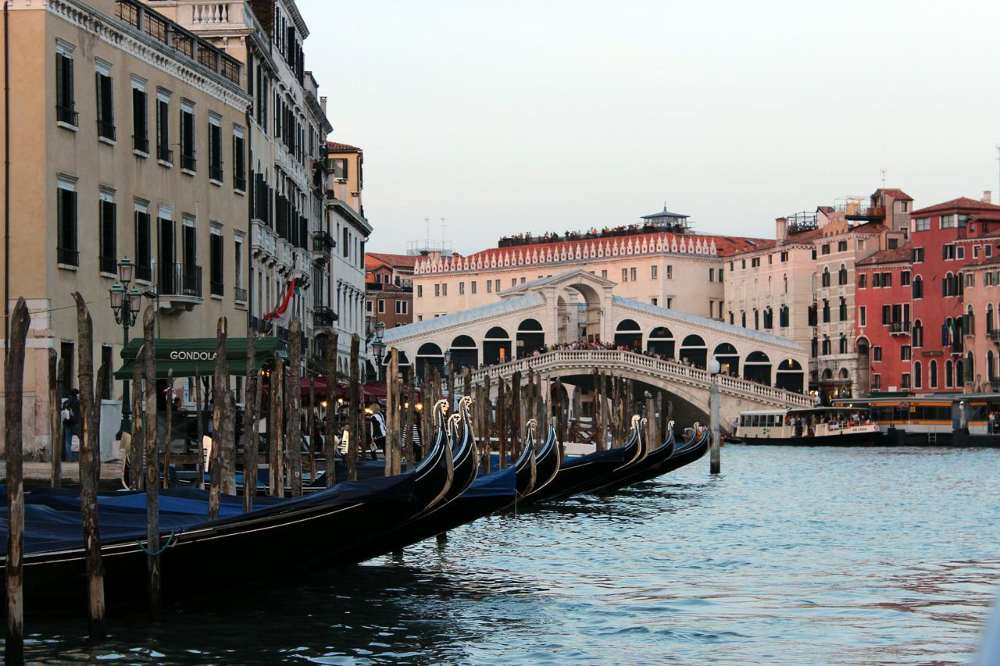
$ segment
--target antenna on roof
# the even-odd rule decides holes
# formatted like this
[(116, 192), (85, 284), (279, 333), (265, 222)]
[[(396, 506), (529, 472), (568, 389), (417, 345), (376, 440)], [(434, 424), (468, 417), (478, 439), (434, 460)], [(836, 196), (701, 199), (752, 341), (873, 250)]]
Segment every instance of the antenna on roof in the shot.
[(430, 217), (425, 216), (424, 220), (426, 229), (426, 242), (425, 247), (430, 249)]
[(882, 186), (884, 189), (886, 185), (886, 181), (887, 169), (883, 167), (881, 170), (881, 178)]
[(442, 244), (441, 242), (442, 252), (446, 245), (446, 227), (447, 227), (444, 216), (440, 218), (441, 228), (441, 234)]

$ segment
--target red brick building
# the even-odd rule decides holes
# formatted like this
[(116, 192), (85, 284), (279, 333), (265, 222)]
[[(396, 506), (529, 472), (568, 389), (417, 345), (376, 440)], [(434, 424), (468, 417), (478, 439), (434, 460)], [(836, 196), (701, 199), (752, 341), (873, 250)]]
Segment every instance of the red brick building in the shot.
[(417, 256), (380, 253), (367, 253), (365, 258), (366, 276), (366, 317), (383, 323), (387, 329), (411, 323), (413, 319), (413, 293), (412, 278)]
[(912, 390), (916, 392), (959, 391), (981, 387), (985, 358), (979, 359), (974, 351), (975, 335), (985, 335), (985, 330), (976, 330), (976, 307), (966, 301), (965, 288), (976, 288), (973, 273), (962, 269), (993, 256), (1000, 237), (1000, 206), (963, 197), (912, 212), (909, 257), (901, 250), (884, 250), (858, 264), (857, 348), (860, 355), (868, 351), (871, 391)]

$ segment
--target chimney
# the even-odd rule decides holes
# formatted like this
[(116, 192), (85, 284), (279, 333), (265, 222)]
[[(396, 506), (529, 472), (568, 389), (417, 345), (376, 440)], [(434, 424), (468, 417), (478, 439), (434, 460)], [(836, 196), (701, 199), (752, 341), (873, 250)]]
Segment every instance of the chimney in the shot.
[(981, 201), (984, 203), (992, 203), (992, 190), (984, 190), (983, 195)]
[(784, 242), (787, 237), (787, 219), (784, 217), (776, 218), (776, 240), (779, 244)]

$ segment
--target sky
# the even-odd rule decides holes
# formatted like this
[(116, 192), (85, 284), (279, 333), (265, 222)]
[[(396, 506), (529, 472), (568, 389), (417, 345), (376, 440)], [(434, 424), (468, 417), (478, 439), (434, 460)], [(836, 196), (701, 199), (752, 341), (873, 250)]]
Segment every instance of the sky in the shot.
[(364, 148), (364, 210), (374, 229), (369, 250), (399, 253), (426, 236), (425, 218), (430, 218), (432, 245), (444, 238), (463, 254), (494, 246), (498, 237), (510, 233), (578, 230), (637, 222), (640, 216), (664, 208), (689, 214), (698, 232), (773, 237), (776, 217), (872, 192), (880, 186), (901, 187), (922, 207), (959, 196), (981, 197), (988, 188), (997, 197), (997, 145), (1000, 141), (997, 29), (1000, 24), (1000, 2), (840, 1), (836, 2), (675, 2), (671, 0), (422, 0), (297, 0), (311, 31), (305, 45), (306, 65), (317, 77), (334, 130), (330, 138)]

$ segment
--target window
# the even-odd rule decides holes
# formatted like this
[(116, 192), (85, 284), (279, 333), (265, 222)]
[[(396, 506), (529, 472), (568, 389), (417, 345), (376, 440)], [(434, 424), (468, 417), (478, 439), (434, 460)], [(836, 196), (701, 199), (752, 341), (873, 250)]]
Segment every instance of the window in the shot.
[(630, 280), (632, 281), (636, 281), (637, 279), (637, 270), (635, 267), (631, 267), (633, 268), (630, 268)]
[(918, 320), (913, 325), (911, 337), (912, 346), (918, 348), (923, 346), (924, 330), (921, 322)]
[(156, 118), (156, 133), (157, 159), (162, 162), (168, 165), (172, 165), (172, 151), (170, 147), (169, 118), (169, 95), (161, 91), (157, 91)]
[(900, 286), (910, 286), (911, 282), (911, 275), (910, 271), (901, 271), (900, 276)]
[(867, 274), (863, 273), (859, 275), (858, 280), (858, 288), (862, 289), (866, 288), (866, 280)]
[(952, 260), (956, 258), (956, 246), (952, 244), (942, 245), (942, 258), (945, 260)]
[(821, 279), (821, 286), (825, 288), (831, 286), (831, 275), (828, 268), (824, 267)]
[(780, 254), (780, 262), (785, 263), (788, 261), (788, 252), (783, 250)]
[[(658, 298), (656, 297), (651, 297), (651, 303), (653, 306), (657, 306), (658, 304)], [(710, 306), (711, 308), (711, 304), (710, 302)]]
[(990, 257), (992, 256), (992, 245), (986, 244), (984, 247), (984, 252), (985, 256)]
[(892, 273), (885, 272), (881, 274), (881, 287), (892, 287)]
[(887, 241), (887, 249), (897, 249), (898, 247), (898, 239), (896, 238), (888, 238)]
[(930, 218), (916, 218), (914, 225), (914, 231), (928, 231), (930, 228)]
[(843, 322), (848, 320), (848, 310), (846, 300), (844, 297), (840, 297), (839, 310), (839, 320)]
[(143, 82), (132, 78), (133, 143), (133, 149), (145, 157), (149, 153), (147, 96)]
[(871, 282), (873, 289), (881, 286), (881, 273), (872, 273), (872, 282)]
[(822, 255), (829, 255), (830, 253), (830, 244), (823, 244), (821, 247), (821, 251)]
[(919, 263), (925, 261), (925, 250), (922, 246), (918, 248), (913, 248), (913, 254), (912, 261), (915, 263)]
[(923, 297), (923, 282), (922, 278), (918, 274), (912, 281), (911, 290), (913, 299), (919, 299)]
[(900, 360), (911, 360), (912, 355), (911, 346), (904, 345), (900, 347)]
[(180, 117), (180, 137), (181, 159), (181, 168), (192, 172), (196, 170), (195, 147), (195, 130), (194, 107), (190, 102), (182, 101)]
[(210, 291), (211, 295), (220, 297), (224, 295), (224, 277), (223, 234), (221, 226), (213, 224), (210, 230), (210, 243), (209, 247), (210, 257)]
[(901, 388), (906, 389), (910, 388), (910, 383), (911, 377), (909, 373), (903, 373), (901, 376)]
[(417, 298), (422, 298), (423, 296), (423, 285), (417, 285)]
[(627, 282), (628, 280), (628, 269), (626, 268), (622, 268), (621, 271), (622, 275), (621, 280), (623, 282)]
[(882, 361), (882, 348), (879, 346), (872, 346), (872, 357), (873, 361)]
[(838, 349), (840, 354), (848, 354), (848, 340), (845, 334), (841, 334), (839, 340), (839, 344)]
[(181, 293), (194, 296), (201, 296), (201, 270), (197, 263), (197, 234), (194, 217), (184, 216), (182, 222), (182, 276)]
[(116, 275), (117, 269), (116, 224), (116, 206), (113, 193), (103, 189), (99, 196), (99, 272)]
[(458, 284), (459, 290), (459, 295), (464, 295), (465, 293), (465, 282), (461, 280)]
[(882, 304), (882, 324), (887, 326), (887, 325), (891, 324), (892, 320), (891, 310), (891, 306), (887, 304)]
[(493, 282), (492, 280), (488, 280), (486, 281), (487, 289), (487, 293), (492, 293), (493, 289)]
[[(601, 276), (603, 279), (607, 279), (607, 270), (602, 270), (601, 272)], [(539, 278), (540, 280), (542, 276), (539, 276)]]
[(965, 250), (964, 246), (957, 246), (956, 249), (956, 258), (960, 260), (964, 259), (965, 255)]
[(348, 160), (345, 158), (336, 158), (331, 160), (333, 169), (333, 175), (335, 179), (346, 180), (348, 177)]
[(829, 323), (831, 319), (831, 310), (829, 301), (824, 298), (823, 303), (822, 315), (824, 323)]
[(223, 179), (222, 152), (221, 123), (221, 118), (215, 114), (210, 114), (209, 119), (209, 180), (221, 185)]
[(516, 287), (517, 285), (517, 278), (512, 278), (511, 285), (512, 287)]
[(446, 283), (442, 283), (441, 288), (441, 294), (446, 297), (447, 295), (448, 289), (447, 291), (448, 284)]
[(404, 315), (408, 314), (408, 302), (404, 300), (395, 300), (395, 313), (398, 315)]
[(848, 244), (846, 240), (840, 240), (842, 241), (838, 241), (837, 251), (840, 252), (846, 252), (848, 248)]
[(656, 265), (652, 265), (651, 268), (651, 279), (655, 280), (658, 276), (658, 266)]
[(434, 286), (434, 296), (436, 297), (440, 297), (441, 295), (441, 284), (439, 283), (435, 283)]
[(135, 272), (135, 279), (143, 280), (148, 282), (152, 280), (152, 251), (151, 222), (147, 204), (143, 202), (136, 202), (134, 213), (135, 232), (134, 230), (136, 263)]
[(949, 215), (942, 215), (940, 219), (940, 229), (953, 228), (957, 227), (957, 218), (955, 214)]
[(881, 375), (876, 374), (872, 376), (871, 384), (872, 389), (877, 390), (881, 389)]
[(385, 303), (385, 299), (378, 299), (378, 313), (383, 315), (386, 311)]
[(59, 265), (75, 267), (79, 265), (77, 215), (77, 194), (75, 190), (75, 180), (60, 177), (57, 184), (57, 216), (58, 222), (57, 261)]
[(667, 279), (672, 279), (673, 275), (672, 267), (673, 266), (668, 264), (666, 267), (666, 275)]
[(246, 192), (245, 144), (243, 127), (234, 126), (233, 143), (233, 181), (234, 189), (241, 192)]
[(929, 383), (931, 388), (938, 388), (938, 368), (937, 361), (931, 360), (929, 364)]
[(116, 138), (116, 132), (114, 118), (113, 85), (111, 75), (110, 65), (98, 59), (96, 77), (97, 107), (97, 115), (98, 137), (107, 141), (114, 142)]
[(500, 279), (495, 279), (494, 282), (494, 289), (496, 293), (500, 293)]
[(75, 108), (74, 72), (73, 61), (73, 47), (61, 41), (57, 41), (56, 65), (56, 112), (57, 122), (62, 123), (74, 128), (78, 125), (78, 115)]
[(867, 323), (867, 313), (866, 306), (859, 306), (859, 322), (860, 326), (864, 327)]
[(848, 271), (845, 265), (842, 263), (838, 272), (838, 285), (847, 285), (848, 281)]
[(342, 231), (342, 257), (349, 257), (350, 248), (350, 244), (349, 229), (345, 226)]
[(477, 282), (475, 281), (471, 281), (470, 285), (472, 294), (476, 294), (477, 292)]
[(827, 356), (832, 354), (832, 343), (828, 336), (824, 336), (824, 338), (822, 342), (821, 353), (822, 356)]
[(751, 259), (751, 267), (754, 268), (758, 268), (760, 265), (760, 257), (756, 257)]
[(918, 361), (914, 363), (913, 370), (913, 379), (915, 388), (922, 388), (922, 364)]
[[(243, 271), (243, 248), (244, 238), (237, 234), (234, 239), (234, 300), (245, 303), (247, 300), (247, 293), (244, 287), (244, 283), (242, 275)], [(317, 297), (321, 297), (320, 294), (321, 285), (319, 279), (314, 281), (314, 292)]]

